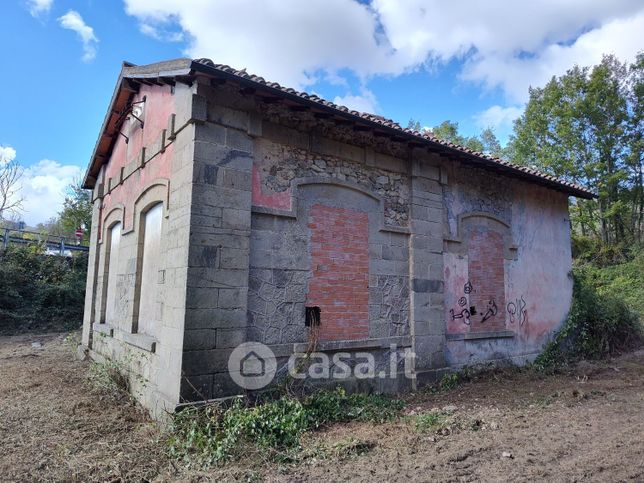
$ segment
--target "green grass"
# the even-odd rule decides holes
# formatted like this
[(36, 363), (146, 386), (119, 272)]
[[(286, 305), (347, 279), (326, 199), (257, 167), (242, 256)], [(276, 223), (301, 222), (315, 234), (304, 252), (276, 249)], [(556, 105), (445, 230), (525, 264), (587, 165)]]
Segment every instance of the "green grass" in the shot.
[(431, 411), (415, 416), (415, 426), (417, 431), (422, 432), (435, 432), (445, 427), (450, 413), (439, 411)]

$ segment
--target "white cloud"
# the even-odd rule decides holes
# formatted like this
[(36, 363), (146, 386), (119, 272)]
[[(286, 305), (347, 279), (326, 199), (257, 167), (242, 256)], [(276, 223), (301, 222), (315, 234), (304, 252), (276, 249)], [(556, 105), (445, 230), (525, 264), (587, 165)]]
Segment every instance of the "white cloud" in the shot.
[(93, 28), (87, 25), (79, 13), (73, 10), (69, 10), (66, 14), (58, 18), (58, 21), (61, 27), (76, 32), (83, 45), (83, 54), (82, 59), (84, 62), (88, 62), (96, 58), (98, 38), (95, 36)]
[(184, 36), (181, 31), (177, 32), (168, 32), (161, 29), (153, 25), (146, 23), (140, 23), (139, 28), (140, 32), (145, 35), (160, 41), (179, 42), (184, 41)]
[(644, 29), (644, 5), (641, 0), (544, 0), (520, 3), (515, 0), (489, 0), (482, 2), (467, 0), (406, 0), (403, 7), (399, 0), (373, 0), (369, 3), (352, 0), (268, 0), (258, 2), (251, 0), (220, 0), (213, 2), (198, 0), (125, 0), (126, 11), (151, 27), (177, 26), (184, 31), (188, 40), (186, 54), (195, 57), (210, 57), (217, 63), (226, 63), (297, 88), (303, 88), (319, 79), (339, 79), (344, 70), (350, 70), (363, 84), (376, 75), (394, 76), (420, 68), (436, 67), (455, 59), (463, 62), (461, 79), (481, 84), (488, 88), (501, 88), (512, 105), (526, 101), (528, 85), (541, 85), (553, 75), (561, 74), (576, 63), (586, 65), (597, 63), (603, 53), (614, 53), (622, 59), (632, 59), (637, 49), (642, 48), (641, 33)]
[(460, 0), (441, 2), (437, 0), (408, 0), (404, 9), (397, 0), (374, 0), (373, 6), (379, 13), (384, 30), (391, 44), (408, 64), (441, 63), (456, 59), (465, 61), (461, 75), (462, 79), (482, 84), (488, 88), (500, 87), (511, 103), (525, 102), (528, 96), (528, 87), (542, 85), (554, 75), (562, 74), (576, 63), (580, 65), (591, 65), (600, 61), (603, 53), (614, 53), (622, 59), (633, 59), (637, 50), (643, 47), (640, 36), (644, 26), (644, 4), (639, 0), (566, 0), (545, 0), (529, 2), (519, 2), (511, 0), (490, 0), (483, 2)]
[(514, 120), (518, 118), (523, 112), (523, 108), (521, 107), (513, 106), (503, 107), (499, 105), (495, 105), (476, 115), (474, 117), (475, 122), (479, 128), (484, 129), (490, 127), (497, 131), (502, 131), (511, 128)]
[(501, 87), (511, 102), (524, 102), (528, 100), (528, 86), (542, 86), (554, 75), (561, 75), (574, 65), (587, 66), (599, 63), (603, 54), (613, 54), (623, 60), (633, 60), (638, 51), (644, 48), (641, 38), (644, 27), (644, 11), (629, 18), (613, 20), (583, 34), (567, 45), (556, 43), (549, 44), (532, 56), (525, 57), (504, 55), (500, 53), (473, 57), (466, 65), (462, 75), (464, 79), (480, 82), (488, 88)]
[(302, 88), (315, 82), (319, 77), (334, 76), (339, 70), (348, 68), (361, 77), (384, 72), (402, 73), (402, 66), (398, 65), (385, 39), (375, 33), (378, 27), (377, 16), (369, 7), (352, 0), (267, 0), (259, 2), (251, 0), (220, 0), (216, 2), (205, 2), (201, 0), (125, 0), (126, 11), (148, 25), (164, 25), (176, 23), (188, 34), (189, 43), (185, 54), (195, 57), (208, 57), (217, 63), (230, 64), (292, 87)]
[(348, 94), (344, 96), (336, 96), (333, 101), (335, 104), (342, 105), (357, 111), (369, 113), (374, 113), (378, 112), (378, 105), (374, 93), (363, 87), (359, 95)]
[(61, 211), (65, 197), (65, 189), (82, 175), (81, 167), (70, 165), (64, 165), (52, 160), (45, 159), (25, 169), (20, 180), (21, 187), (18, 194), (23, 198), (22, 205), (22, 216), (28, 225), (33, 226), (41, 222), (45, 222), (54, 217)]
[(16, 157), (16, 151), (13, 147), (9, 146), (4, 146), (0, 145), (0, 166), (4, 165), (13, 161)]
[(50, 11), (53, 4), (53, 0), (28, 0), (27, 4), (30, 13), (33, 17), (37, 17)]

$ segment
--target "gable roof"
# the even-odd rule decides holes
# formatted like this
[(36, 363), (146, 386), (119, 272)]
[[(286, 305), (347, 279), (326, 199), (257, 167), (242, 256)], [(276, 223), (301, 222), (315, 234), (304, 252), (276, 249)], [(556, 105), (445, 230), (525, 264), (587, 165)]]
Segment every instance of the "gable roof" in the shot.
[(266, 99), (279, 100), (324, 114), (336, 119), (350, 122), (362, 127), (420, 147), (427, 147), (430, 151), (448, 156), (468, 164), (475, 165), (513, 177), (548, 187), (576, 197), (590, 199), (596, 197), (591, 191), (577, 184), (562, 180), (529, 167), (515, 164), (435, 137), (430, 133), (401, 127), (398, 123), (377, 115), (351, 110), (344, 106), (337, 105), (316, 95), (298, 91), (241, 70), (203, 58), (199, 59), (179, 59), (140, 66), (124, 62), (84, 180), (84, 187), (93, 188), (101, 165), (108, 160), (115, 142), (118, 137), (120, 125), (130, 103), (140, 84), (159, 84), (179, 82), (191, 82), (199, 74), (222, 80), (236, 82), (246, 90)]

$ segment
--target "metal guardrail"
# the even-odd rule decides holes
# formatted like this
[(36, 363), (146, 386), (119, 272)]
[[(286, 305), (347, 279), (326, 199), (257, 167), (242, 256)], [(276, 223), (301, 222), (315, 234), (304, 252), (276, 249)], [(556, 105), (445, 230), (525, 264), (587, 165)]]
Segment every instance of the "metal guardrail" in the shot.
[[(65, 237), (47, 235), (37, 232), (16, 229), (4, 228), (0, 230), (0, 239), (4, 250), (10, 243), (17, 244), (22, 244), (39, 243), (44, 245), (48, 251), (54, 251), (61, 256), (65, 256), (69, 252), (75, 251), (84, 252), (89, 252), (89, 247), (85, 245), (74, 244), (73, 242), (69, 243)], [(24, 238), (23, 234), (35, 235), (35, 237)]]

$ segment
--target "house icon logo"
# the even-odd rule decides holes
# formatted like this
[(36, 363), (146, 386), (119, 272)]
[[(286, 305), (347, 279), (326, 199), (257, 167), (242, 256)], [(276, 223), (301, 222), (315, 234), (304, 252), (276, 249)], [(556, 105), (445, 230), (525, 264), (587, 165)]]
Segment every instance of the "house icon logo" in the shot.
[(232, 379), (236, 384), (244, 389), (251, 390), (255, 390), (260, 389), (266, 386), (273, 380), (277, 368), (275, 356), (271, 349), (266, 345), (256, 342), (246, 342), (236, 347), (232, 352), (228, 360), (228, 367), (229, 373)]
[(251, 351), (245, 356), (241, 359), (240, 364), (240, 373), (245, 377), (261, 377), (265, 375), (266, 362), (254, 351)]

